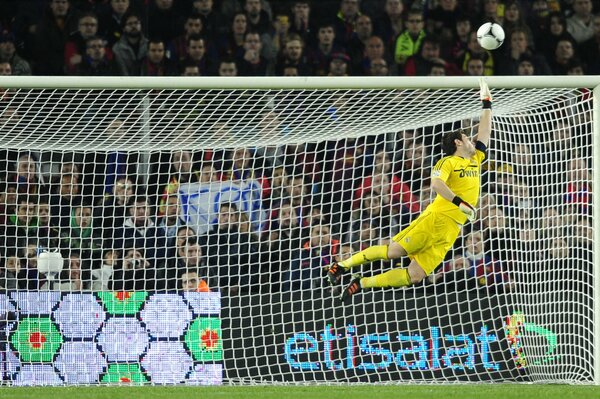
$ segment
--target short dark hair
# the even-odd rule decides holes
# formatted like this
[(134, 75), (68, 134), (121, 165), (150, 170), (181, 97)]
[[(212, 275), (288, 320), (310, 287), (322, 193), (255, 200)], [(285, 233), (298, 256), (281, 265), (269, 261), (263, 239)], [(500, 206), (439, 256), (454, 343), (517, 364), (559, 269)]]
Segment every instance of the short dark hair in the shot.
[(442, 148), (443, 152), (447, 155), (453, 155), (456, 151), (457, 147), (455, 141), (456, 140), (462, 140), (462, 136), (465, 130), (459, 129), (447, 133), (443, 136), (442, 143)]

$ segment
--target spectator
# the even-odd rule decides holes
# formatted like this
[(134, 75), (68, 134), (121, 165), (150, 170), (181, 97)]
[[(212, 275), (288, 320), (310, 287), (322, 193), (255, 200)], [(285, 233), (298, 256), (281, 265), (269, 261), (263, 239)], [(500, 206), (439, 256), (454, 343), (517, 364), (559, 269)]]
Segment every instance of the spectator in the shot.
[(559, 12), (553, 12), (549, 14), (549, 22), (547, 30), (543, 31), (536, 45), (539, 53), (547, 59), (553, 59), (556, 46), (559, 40), (566, 39), (571, 39), (574, 43), (575, 41), (571, 35), (567, 30), (566, 20), (563, 14)]
[(120, 269), (114, 270), (112, 281), (109, 282), (109, 289), (113, 291), (133, 291), (154, 290), (156, 281), (155, 276), (155, 272), (150, 263), (144, 256), (142, 251), (134, 249), (127, 249)]
[[(19, 56), (16, 51), (14, 34), (7, 31), (0, 32), (0, 64), (3, 66), (0, 69), (0, 73), (8, 75), (31, 75), (31, 67), (27, 61)], [(7, 69), (5, 62), (9, 64), (10, 69)], [(10, 74), (5, 72), (10, 71)]]
[(503, 27), (505, 32), (506, 37), (511, 37), (512, 32), (517, 29), (526, 33), (527, 43), (530, 48), (535, 48), (535, 43), (533, 33), (525, 21), (524, 12), (520, 3), (518, 0), (508, 0), (505, 4)]
[(316, 45), (308, 49), (307, 48), (309, 64), (311, 64), (313, 71), (316, 76), (325, 76), (327, 75), (332, 54), (343, 52), (343, 48), (335, 42), (335, 34), (334, 25), (326, 23), (319, 26), (318, 31), (318, 41)]
[[(593, 25), (594, 33), (593, 37), (582, 43), (580, 47), (580, 52), (582, 60), (586, 66), (588, 74), (600, 74), (600, 15), (593, 16)], [(3, 45), (0, 42), (0, 51)]]
[(4, 260), (3, 268), (0, 271), (0, 289), (7, 290), (17, 290), (26, 288), (26, 270), (22, 266), (21, 259), (17, 256), (7, 256)]
[(7, 61), (0, 61), (0, 76), (11, 76), (12, 74), (12, 69), (11, 64)]
[(557, 43), (554, 53), (554, 57), (551, 59), (550, 64), (552, 74), (557, 75), (566, 75), (570, 64), (575, 60), (575, 44), (571, 40), (567, 39), (560, 39)]
[(80, 76), (113, 76), (118, 75), (118, 71), (116, 63), (110, 56), (106, 41), (99, 37), (91, 37), (86, 40), (86, 54), (84, 59), (78, 66), (75, 73)]
[[(169, 250), (176, 247), (177, 231), (181, 228), (184, 223), (179, 214), (180, 207), (179, 204), (179, 198), (177, 194), (170, 194), (168, 197), (164, 206), (164, 214), (160, 217), (158, 225), (160, 230), (159, 234), (164, 237), (167, 247), (167, 252), (175, 252)], [(168, 253), (167, 257), (169, 257)]]
[[(371, 18), (368, 15), (362, 14), (356, 18), (354, 32), (351, 37), (346, 46), (348, 55), (349, 55), (353, 63), (353, 70), (360, 69), (359, 65), (365, 55), (365, 51), (367, 42), (373, 34), (373, 27)], [(382, 49), (383, 51), (383, 44)]]
[(198, 292), (210, 292), (210, 288), (213, 284), (208, 273), (208, 268), (205, 264), (201, 247), (200, 246), (195, 238), (188, 238), (182, 246), (178, 247), (177, 254), (177, 262), (174, 268), (168, 269), (165, 278), (166, 290), (172, 290), (177, 288), (177, 276), (179, 276), (187, 271), (193, 271), (196, 273), (200, 273), (202, 283), (196, 285)]
[(386, 60), (382, 58), (376, 58), (371, 61), (367, 73), (368, 76), (390, 76), (389, 68)]
[(294, 33), (300, 36), (310, 49), (316, 45), (316, 39), (315, 34), (317, 30), (315, 26), (314, 22), (311, 18), (311, 10), (309, 0), (296, 0), (292, 2), (292, 16), (289, 31), (290, 34)]
[(535, 75), (536, 73), (533, 61), (530, 56), (524, 55), (519, 59), (519, 61), (517, 67), (517, 75), (522, 76), (528, 76)]
[(500, 5), (498, 0), (483, 0), (483, 7), (481, 21), (486, 21), (495, 22), (502, 25), (503, 21), (503, 18), (501, 10), (503, 10), (503, 7), (499, 7)]
[(183, 34), (177, 37), (169, 43), (167, 51), (169, 58), (175, 61), (180, 62), (184, 60), (188, 57), (189, 38), (193, 35), (202, 37), (204, 40), (205, 34), (202, 19), (199, 14), (189, 14), (186, 18), (183, 25)]
[[(132, 12), (132, 8), (130, 5), (130, 0), (110, 0), (110, 5), (99, 10), (99, 34), (108, 41), (108, 46), (113, 47), (121, 38), (124, 32), (124, 28), (126, 25), (124, 18)], [(137, 17), (141, 20), (140, 16)]]
[(120, 252), (110, 249), (104, 252), (102, 264), (100, 268), (96, 268), (91, 271), (91, 290), (96, 292), (99, 291), (110, 291), (109, 287), (113, 279), (113, 275), (116, 269), (120, 268)]
[(484, 74), (484, 60), (478, 57), (471, 57), (467, 63), (467, 76), (483, 76)]
[(490, 51), (482, 48), (477, 39), (477, 32), (473, 31), (469, 33), (469, 38), (467, 46), (467, 50), (464, 54), (464, 58), (461, 60), (460, 64), (464, 73), (468, 72), (467, 71), (467, 65), (470, 58), (476, 57), (480, 58), (484, 60), (484, 76), (490, 76), (494, 75), (496, 67), (494, 59)]
[(187, 39), (186, 56), (184, 60), (180, 62), (180, 70), (183, 65), (189, 66), (193, 65), (197, 66), (199, 71), (200, 75), (205, 76), (215, 75), (214, 66), (207, 55), (206, 42), (202, 36), (195, 34), (191, 34)]
[(164, 43), (168, 43), (170, 42), (182, 33), (182, 18), (174, 5), (174, 0), (152, 0), (149, 7), (148, 18), (148, 34), (150, 38), (155, 38), (160, 40)]
[(312, 70), (308, 63), (304, 54), (304, 44), (299, 36), (295, 35), (291, 35), (286, 43), (282, 56), (278, 62), (276, 69), (276, 75), (282, 76), (284, 67), (296, 67), (300, 76), (307, 76), (312, 75)]
[(369, 75), (369, 71), (372, 61), (378, 59), (382, 59), (386, 60), (388, 59), (382, 39), (377, 36), (372, 36), (367, 40), (367, 44), (365, 50), (364, 57), (359, 60), (360, 62), (357, 69), (355, 70), (357, 74), (365, 75)]
[[(243, 44), (244, 51), (243, 55), (237, 59), (238, 70), (239, 76), (267, 76), (272, 75), (271, 66), (269, 62), (261, 55), (262, 45), (259, 33), (250, 31), (245, 34), (244, 45)], [(260, 1), (258, 0), (247, 0), (250, 1)]]
[(196, 270), (193, 269), (184, 271), (180, 276), (180, 287), (183, 291), (190, 292), (210, 292), (210, 289), (205, 279), (201, 278)]
[(424, 18), (422, 12), (417, 10), (410, 10), (405, 21), (407, 28), (398, 37), (396, 41), (394, 55), (396, 63), (402, 66), (405, 64), (409, 57), (418, 53), (426, 34), (423, 28), (424, 26)]
[(459, 2), (456, 0), (446, 0), (438, 2), (437, 6), (430, 11), (428, 15), (428, 20), (427, 29), (428, 33), (437, 38), (444, 48), (453, 42), (454, 37), (455, 21), (461, 14), (461, 10), (459, 7)]
[(464, 58), (467, 51), (470, 38), (470, 34), (472, 30), (472, 25), (468, 16), (464, 15), (459, 15), (456, 19), (455, 23), (454, 38), (454, 42), (446, 50), (442, 50), (442, 54), (456, 64), (458, 64)]
[(184, 63), (181, 69), (181, 73), (180, 76), (202, 76), (199, 69), (198, 65), (188, 63), (187, 61), (186, 63)]
[(334, 260), (339, 251), (339, 241), (331, 236), (330, 231), (330, 227), (324, 224), (316, 224), (311, 227), (310, 238), (302, 245), (302, 251), (297, 258), (291, 260), (290, 269), (284, 272), (283, 279), (283, 291), (290, 291), (307, 290), (321, 285), (322, 277), (328, 267)]
[(335, 20), (335, 35), (336, 39), (341, 46), (347, 47), (353, 37), (358, 19), (361, 14), (359, 10), (360, 4), (360, 0), (340, 0), (340, 4), (336, 19)]
[(139, 76), (141, 73), (141, 66), (148, 53), (148, 46), (149, 42), (142, 32), (141, 20), (139, 14), (128, 14), (121, 19), (123, 32), (120, 38), (114, 45), (112, 49), (121, 76)]
[(229, 58), (226, 58), (222, 60), (221, 61), (218, 68), (218, 75), (221, 76), (238, 76), (237, 66), (234, 60)]
[(17, 196), (17, 185), (11, 182), (3, 183), (4, 190), (0, 194), (0, 226), (6, 226), (7, 220), (11, 215), (16, 214)]
[(151, 262), (155, 263), (157, 259), (164, 260), (165, 243), (159, 232), (157, 227), (150, 213), (150, 208), (146, 197), (137, 196), (128, 209), (128, 213), (129, 217), (125, 220), (122, 226), (117, 226), (115, 233), (115, 239), (113, 245), (113, 249), (127, 252), (127, 249), (136, 248), (144, 248), (145, 252), (145, 258)]
[(70, 75), (75, 74), (86, 56), (87, 44), (88, 39), (97, 37), (98, 29), (98, 19), (95, 13), (87, 12), (80, 15), (78, 19), (78, 30), (72, 34), (68, 42), (65, 44), (64, 55), (65, 72)]
[(64, 49), (70, 32), (76, 31), (76, 26), (77, 22), (73, 16), (71, 5), (69, 0), (49, 0), (49, 8), (44, 11), (44, 15), (39, 23), (35, 26), (35, 35), (34, 68), (36, 75), (64, 75)]
[(395, 40), (404, 30), (404, 22), (403, 17), (404, 5), (402, 0), (385, 0), (384, 13), (374, 22), (374, 33), (384, 41), (387, 54), (393, 54), (395, 49)]
[(218, 47), (220, 50), (220, 54), (221, 58), (228, 57), (226, 58), (243, 56), (245, 50), (244, 49), (245, 36), (248, 31), (247, 16), (243, 13), (236, 13), (233, 17), (230, 32), (226, 35), (222, 35), (219, 39), (219, 43)]
[(7, 221), (2, 235), (0, 238), (2, 244), (0, 246), (5, 256), (12, 251), (13, 254), (19, 248), (24, 247), (26, 242), (29, 238), (33, 238), (37, 237), (37, 228), (38, 224), (36, 214), (36, 199), (32, 196), (28, 195), (19, 197), (14, 214), (10, 215)]
[[(163, 187), (159, 204), (159, 208), (158, 215), (161, 216), (165, 214), (165, 205), (169, 196), (177, 193), (179, 189), (180, 184), (198, 182), (200, 174), (194, 165), (192, 152), (181, 150), (179, 151), (174, 151), (168, 155), (168, 163), (164, 161), (160, 163), (163, 168), (159, 168), (158, 173), (158, 185)], [(164, 170), (164, 166), (168, 167), (168, 170)]]
[(176, 66), (166, 57), (164, 41), (156, 39), (150, 39), (148, 45), (148, 54), (142, 63), (141, 72), (142, 76), (174, 76), (176, 73)]
[(60, 280), (45, 287), (40, 288), (41, 290), (46, 289), (64, 291), (80, 291), (89, 290), (90, 286), (90, 281), (85, 281), (83, 275), (81, 263), (82, 263), (81, 255), (76, 252), (71, 252), (68, 259), (68, 269), (63, 271), (60, 276)]
[(87, 262), (94, 262), (100, 259), (103, 246), (102, 238), (102, 233), (98, 227), (94, 226), (92, 215), (92, 208), (85, 205), (80, 205), (72, 208), (69, 228), (61, 230), (61, 247), (66, 250), (77, 251)]
[(244, 8), (247, 18), (248, 26), (249, 30), (259, 33), (258, 35), (267, 34), (271, 28), (271, 24), (270, 15), (266, 11), (262, 9), (262, 4), (260, 0), (244, 0)]
[[(390, 210), (402, 206), (402, 215), (408, 215), (420, 212), (418, 200), (411, 191), (410, 187), (406, 184), (394, 173), (392, 168), (393, 164), (388, 153), (384, 150), (378, 150), (375, 155), (372, 173), (364, 177), (360, 185), (355, 192), (355, 200), (362, 200), (363, 196), (370, 192), (380, 195), (382, 199), (382, 204)], [(380, 236), (388, 236), (388, 234), (383, 234)], [(355, 202), (355, 207), (359, 204)]]
[(70, 223), (72, 207), (81, 204), (81, 193), (79, 181), (75, 175), (66, 174), (59, 177), (58, 185), (54, 191), (50, 201), (51, 209), (51, 213), (53, 218), (52, 225), (59, 227), (68, 227)]
[(502, 58), (502, 62), (500, 62), (497, 72), (504, 75), (516, 75), (519, 62), (523, 56), (529, 58), (533, 61), (535, 72), (542, 75), (547, 75), (551, 73), (549, 66), (544, 57), (535, 53), (528, 45), (527, 32), (517, 28), (515, 28), (511, 33), (509, 45), (506, 48), (507, 56)]
[(329, 65), (329, 71), (328, 76), (349, 76), (349, 70), (350, 58), (344, 53), (336, 53), (331, 55), (331, 59)]
[(440, 57), (440, 44), (438, 40), (427, 36), (422, 42), (419, 53), (412, 56), (407, 60), (404, 69), (404, 74), (407, 76), (426, 76), (434, 64), (444, 65), (446, 75), (456, 75), (461, 73), (456, 66), (444, 60)]
[(593, 37), (594, 33), (593, 20), (593, 5), (591, 0), (573, 0), (573, 9), (574, 13), (567, 20), (567, 30), (575, 40), (576, 43), (580, 44)]
[(227, 28), (223, 16), (214, 6), (214, 0), (193, 0), (192, 4), (193, 6), (193, 11), (198, 14), (201, 18), (203, 29), (207, 37), (212, 38), (216, 38), (217, 36), (225, 33)]
[[(285, 12), (281, 12), (276, 14), (273, 22), (273, 28), (269, 35), (269, 40), (270, 40), (273, 53), (272, 58), (276, 57), (277, 53), (281, 52), (288, 40), (290, 34), (289, 30), (290, 26), (289, 16)], [(305, 43), (300, 35), (297, 35), (301, 42)]]
[(122, 226), (128, 216), (128, 209), (135, 195), (135, 191), (133, 183), (131, 179), (126, 177), (120, 177), (116, 182), (112, 194), (107, 194), (100, 202), (96, 208), (95, 218), (102, 221), (103, 238), (108, 241), (107, 246), (111, 247), (114, 236), (114, 228), (118, 226)]
[(17, 185), (17, 192), (20, 194), (39, 194), (45, 190), (39, 169), (37, 160), (30, 152), (19, 155), (16, 164), (16, 172), (11, 176), (9, 176), (9, 181), (14, 181)]

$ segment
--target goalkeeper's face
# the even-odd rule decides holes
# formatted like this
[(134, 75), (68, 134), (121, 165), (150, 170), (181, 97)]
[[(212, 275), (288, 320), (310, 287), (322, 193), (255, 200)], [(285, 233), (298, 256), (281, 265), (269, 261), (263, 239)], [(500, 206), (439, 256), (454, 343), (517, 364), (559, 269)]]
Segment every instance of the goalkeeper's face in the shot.
[(464, 134), (462, 134), (461, 144), (459, 147), (457, 144), (457, 150), (462, 154), (466, 156), (467, 157), (471, 157), (476, 154), (476, 150), (474, 144), (468, 136)]

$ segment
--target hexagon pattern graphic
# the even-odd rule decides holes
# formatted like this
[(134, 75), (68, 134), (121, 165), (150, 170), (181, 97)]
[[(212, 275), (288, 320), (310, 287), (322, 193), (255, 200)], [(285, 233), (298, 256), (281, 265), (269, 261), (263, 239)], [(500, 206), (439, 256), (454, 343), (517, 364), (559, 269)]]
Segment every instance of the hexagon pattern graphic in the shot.
[(221, 327), (220, 319), (210, 317), (194, 319), (187, 332), (184, 339), (195, 360), (206, 362), (213, 361), (219, 361), (223, 359), (223, 353)]
[(183, 301), (182, 297), (176, 294), (158, 294), (150, 297), (146, 303), (143, 310), (140, 313), (140, 318), (145, 324), (152, 337), (176, 338), (182, 335), (189, 322), (192, 318), (192, 313)]
[(54, 313), (55, 319), (59, 325), (64, 336), (68, 338), (92, 338), (101, 326), (105, 319), (106, 315), (103, 308), (93, 294), (77, 294), (71, 293), (64, 296), (57, 309)]
[(56, 373), (52, 365), (30, 364), (21, 367), (21, 368), (13, 382), (13, 385), (18, 386), (36, 386), (40, 385), (45, 386), (62, 385), (64, 383)]
[(141, 363), (154, 384), (172, 384), (184, 382), (187, 373), (193, 368), (193, 362), (191, 358), (184, 348), (181, 342), (156, 341), (151, 343)]
[(147, 292), (143, 291), (131, 292), (122, 291), (118, 292), (99, 292), (98, 295), (102, 301), (108, 313), (115, 315), (134, 315), (139, 311), (147, 296)]
[(56, 367), (67, 384), (90, 384), (98, 381), (100, 374), (106, 370), (107, 366), (107, 361), (98, 350), (95, 342), (87, 342), (65, 342), (59, 352), (55, 362)]
[(211, 292), (207, 293), (201, 292), (184, 292), (184, 297), (188, 302), (192, 308), (195, 316), (204, 315), (219, 315), (220, 312), (221, 296), (220, 292)]
[(105, 323), (102, 331), (98, 338), (98, 343), (105, 354), (108, 361), (125, 362), (138, 362), (141, 355), (145, 352), (149, 339), (147, 332), (140, 324), (137, 319), (130, 317), (124, 318), (111, 318)]
[(193, 371), (191, 372), (186, 381), (186, 384), (193, 385), (221, 385), (223, 381), (223, 364), (196, 364)]
[(176, 384), (211, 385), (222, 384), (223, 372), (223, 352), (221, 334), (219, 293), (149, 294), (144, 292), (61, 293), (57, 292), (12, 292), (8, 295), (0, 294), (0, 312), (14, 316), (7, 329), (10, 346), (4, 357), (4, 373), (13, 385), (31, 385), (38, 386), (92, 384)]
[(52, 362), (54, 356), (63, 342), (63, 338), (59, 330), (49, 317), (28, 317), (19, 321), (16, 331), (11, 335), (10, 342), (18, 352), (20, 357), (23, 362)]
[(148, 382), (147, 378), (141, 370), (139, 364), (111, 364), (108, 368), (107, 373), (102, 377), (101, 381), (102, 383), (119, 384), (142, 384)]
[(18, 303), (19, 310), (21, 314), (32, 314), (36, 315), (45, 314), (51, 314), (54, 307), (56, 306), (60, 299), (61, 293), (54, 291), (40, 291), (22, 292), (11, 292), (11, 298)]

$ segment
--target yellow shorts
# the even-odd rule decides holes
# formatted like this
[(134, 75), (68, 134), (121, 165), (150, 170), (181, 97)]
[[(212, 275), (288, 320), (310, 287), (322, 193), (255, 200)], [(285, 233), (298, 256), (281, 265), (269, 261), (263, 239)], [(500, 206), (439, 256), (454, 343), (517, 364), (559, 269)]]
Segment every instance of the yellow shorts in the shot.
[(461, 225), (449, 217), (436, 212), (425, 212), (416, 219), (410, 225), (393, 237), (393, 241), (402, 246), (406, 251), (411, 260), (415, 259), (427, 275), (431, 274), (435, 269), (444, 259), (447, 253), (453, 245), (456, 240), (461, 229)]

